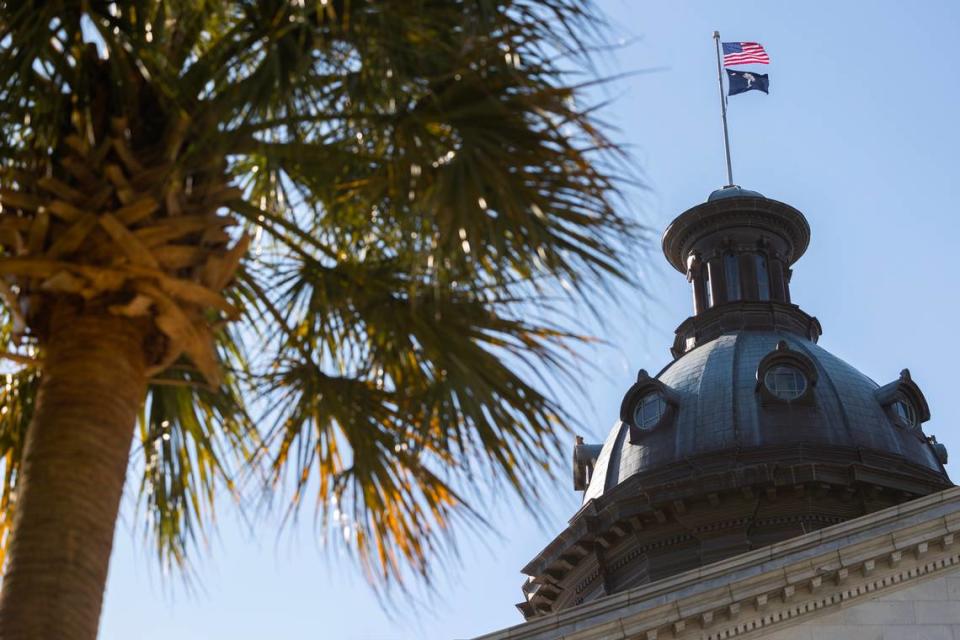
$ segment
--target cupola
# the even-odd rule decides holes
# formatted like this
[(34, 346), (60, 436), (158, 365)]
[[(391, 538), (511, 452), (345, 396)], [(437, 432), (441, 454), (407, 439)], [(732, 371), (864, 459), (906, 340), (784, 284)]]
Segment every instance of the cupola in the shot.
[(785, 329), (816, 340), (821, 332), (819, 323), (790, 302), (791, 266), (804, 254), (810, 239), (810, 228), (804, 216), (791, 206), (737, 186), (731, 186), (713, 192), (705, 202), (689, 209), (675, 219), (663, 235), (663, 251), (669, 263), (686, 276), (693, 293), (693, 316), (678, 329), (673, 351), (676, 357), (730, 329)]

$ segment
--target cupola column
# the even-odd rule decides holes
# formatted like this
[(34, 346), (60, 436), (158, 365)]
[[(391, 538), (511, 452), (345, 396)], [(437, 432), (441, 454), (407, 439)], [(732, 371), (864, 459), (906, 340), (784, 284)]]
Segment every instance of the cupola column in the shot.
[(705, 289), (704, 274), (705, 269), (703, 264), (698, 255), (692, 254), (688, 262), (687, 280), (692, 284), (693, 296), (694, 313), (698, 314), (707, 309), (707, 294)]
[(717, 306), (726, 303), (728, 300), (722, 254), (715, 254), (709, 258), (707, 263), (708, 271), (711, 306)]
[(741, 299), (746, 300), (760, 300), (759, 292), (756, 274), (756, 259), (758, 255), (755, 251), (739, 252), (738, 260), (740, 283)]
[(777, 255), (769, 261), (770, 269), (771, 296), (774, 300), (786, 303), (790, 303), (789, 289), (782, 262)]

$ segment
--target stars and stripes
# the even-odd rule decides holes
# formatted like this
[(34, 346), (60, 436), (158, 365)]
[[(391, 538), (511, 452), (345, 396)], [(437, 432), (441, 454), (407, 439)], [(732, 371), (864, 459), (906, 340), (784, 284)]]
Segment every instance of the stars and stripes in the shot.
[(770, 64), (770, 59), (767, 53), (759, 43), (751, 42), (722, 42), (723, 56), (723, 62), (724, 66), (729, 66), (747, 64)]

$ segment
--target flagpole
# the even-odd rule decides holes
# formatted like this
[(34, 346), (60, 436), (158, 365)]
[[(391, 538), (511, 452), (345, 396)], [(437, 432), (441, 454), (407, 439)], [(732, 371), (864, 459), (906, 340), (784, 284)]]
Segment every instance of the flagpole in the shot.
[(720, 98), (723, 129), (727, 176), (727, 187), (734, 186), (732, 175), (732, 169), (727, 119), (726, 108), (726, 103), (723, 85), (721, 55), (720, 36), (718, 31), (714, 31), (713, 36), (716, 46), (719, 94)]

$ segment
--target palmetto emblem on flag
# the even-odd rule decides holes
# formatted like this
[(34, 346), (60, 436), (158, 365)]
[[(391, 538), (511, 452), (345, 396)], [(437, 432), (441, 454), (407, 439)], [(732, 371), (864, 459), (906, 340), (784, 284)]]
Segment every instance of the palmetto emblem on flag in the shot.
[(765, 74), (726, 69), (728, 77), (728, 95), (731, 96), (753, 90), (761, 91), (765, 93), (769, 93), (769, 76)]
[(752, 42), (722, 42), (723, 56), (723, 62), (724, 66), (730, 66), (746, 64), (770, 64), (770, 59), (763, 46), (758, 43)]

